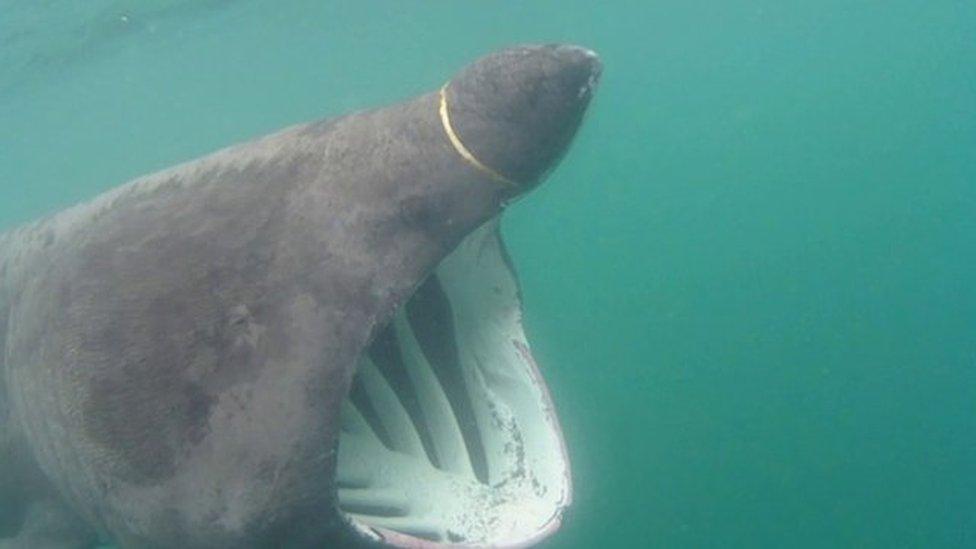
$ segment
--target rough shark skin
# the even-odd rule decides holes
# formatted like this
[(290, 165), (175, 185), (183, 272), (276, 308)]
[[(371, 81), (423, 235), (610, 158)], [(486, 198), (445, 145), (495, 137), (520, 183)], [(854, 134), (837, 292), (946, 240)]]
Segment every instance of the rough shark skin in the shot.
[(525, 46), (494, 53), (465, 68), (444, 89), (453, 131), (479, 160), (509, 181), (504, 183), (465, 159), (452, 144), (439, 113), (441, 95), (436, 91), (393, 106), (291, 128), (131, 182), (84, 204), (0, 236), (0, 548), (93, 548), (101, 538), (127, 548), (347, 547), (380, 545), (352, 526), (337, 509), (335, 479), (339, 411), (364, 348), (438, 263), (470, 232), (499, 214), (504, 205), (538, 183), (564, 153), (579, 124), (601, 67), (593, 52), (569, 46)]

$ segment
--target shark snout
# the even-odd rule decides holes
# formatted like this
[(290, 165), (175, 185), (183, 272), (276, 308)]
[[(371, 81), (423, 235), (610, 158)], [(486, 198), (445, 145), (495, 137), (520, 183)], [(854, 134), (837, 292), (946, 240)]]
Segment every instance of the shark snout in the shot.
[(478, 161), (506, 180), (512, 182), (515, 193), (520, 194), (536, 186), (557, 163), (566, 151), (576, 132), (594, 94), (602, 72), (602, 62), (594, 51), (579, 46), (550, 44), (515, 47), (486, 56), (467, 67), (448, 83), (444, 90), (456, 136)]

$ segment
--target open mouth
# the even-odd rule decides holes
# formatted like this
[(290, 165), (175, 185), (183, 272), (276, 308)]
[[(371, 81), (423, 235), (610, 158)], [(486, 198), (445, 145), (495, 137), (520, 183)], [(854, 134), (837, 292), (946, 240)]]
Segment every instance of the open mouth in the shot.
[(555, 531), (571, 498), (569, 465), (557, 419), (545, 385), (531, 355), (522, 325), (518, 284), (502, 242), (496, 218), (470, 235), (431, 274), (364, 354), (350, 392), (343, 405), (337, 476), (339, 508), (359, 530), (376, 540), (398, 546), (512, 547), (528, 545)]

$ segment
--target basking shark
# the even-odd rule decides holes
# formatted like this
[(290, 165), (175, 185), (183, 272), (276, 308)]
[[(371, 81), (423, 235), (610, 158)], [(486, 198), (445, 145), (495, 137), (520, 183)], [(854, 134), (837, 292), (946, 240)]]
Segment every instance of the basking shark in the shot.
[(504, 207), (539, 183), (563, 155), (576, 133), (602, 70), (595, 53), (575, 46), (547, 45), (506, 49), (473, 62), (437, 91), (392, 106), (296, 126), (127, 183), (88, 202), (0, 237), (0, 548), (89, 548), (106, 541), (125, 548), (374, 547), (525, 547), (555, 532), (571, 499), (570, 469), (557, 417), (523, 330), (518, 282), (498, 231)]

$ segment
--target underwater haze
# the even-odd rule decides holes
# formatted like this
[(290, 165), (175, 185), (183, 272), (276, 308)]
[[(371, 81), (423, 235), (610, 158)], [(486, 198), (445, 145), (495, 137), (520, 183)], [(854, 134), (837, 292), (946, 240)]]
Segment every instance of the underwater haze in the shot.
[(529, 2), (357, 1), (0, 0), (0, 230), (52, 213), (142, 175), (288, 125), (389, 103), (434, 89), (465, 64), (490, 51), (516, 43), (575, 42), (598, 51), (605, 66), (601, 87), (574, 146), (546, 184), (507, 212), (503, 228), (522, 280), (527, 330), (560, 413), (574, 467), (575, 501), (560, 532), (542, 545), (553, 548), (634, 547), (976, 547), (976, 3), (970, 0), (542, 1)]

